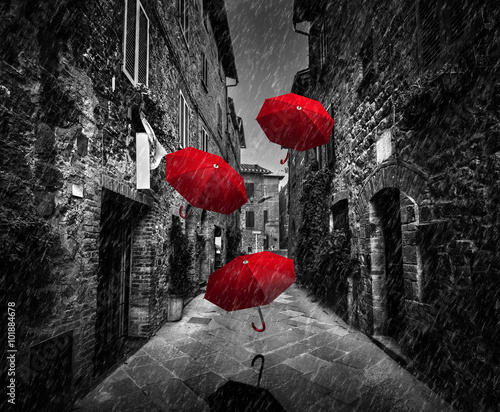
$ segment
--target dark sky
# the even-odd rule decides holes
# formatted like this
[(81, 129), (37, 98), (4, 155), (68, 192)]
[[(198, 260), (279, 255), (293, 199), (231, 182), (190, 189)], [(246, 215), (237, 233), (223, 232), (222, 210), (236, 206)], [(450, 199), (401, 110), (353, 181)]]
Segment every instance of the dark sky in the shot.
[[(229, 88), (229, 95), (234, 98), (237, 115), (243, 118), (247, 148), (242, 150), (242, 163), (256, 163), (270, 170), (274, 173), (284, 175), (284, 166), (279, 161), (286, 156), (286, 150), (281, 150), (280, 146), (269, 141), (255, 119), (265, 99), (290, 92), (295, 73), (308, 66), (308, 54), (307, 37), (294, 32), (292, 22), (293, 0), (226, 0), (226, 6), (239, 80), (239, 84), (233, 88)], [(286, 182), (286, 177), (281, 183)]]

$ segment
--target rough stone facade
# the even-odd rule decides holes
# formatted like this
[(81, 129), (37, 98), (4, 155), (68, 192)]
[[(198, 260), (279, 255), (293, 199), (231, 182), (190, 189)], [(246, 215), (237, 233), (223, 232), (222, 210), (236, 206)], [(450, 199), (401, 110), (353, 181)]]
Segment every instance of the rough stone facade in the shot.
[(241, 250), (244, 254), (260, 252), (264, 250), (278, 250), (280, 242), (279, 220), (280, 216), (279, 209), (279, 182), (284, 176), (272, 175), (270, 171), (258, 165), (241, 164), (241, 173), (244, 179), (247, 192), (248, 203), (242, 206), (241, 221), (242, 235)]
[[(164, 162), (150, 173), (151, 189), (136, 189), (136, 134), (146, 131), (139, 115), (144, 115), (167, 154), (187, 144), (221, 156), (238, 171), (243, 128), (227, 95), (227, 86), (238, 82), (223, 1), (189, 1), (183, 11), (176, 10), (179, 2), (142, 0), (139, 7), (135, 0), (81, 2), (16, 0), (2, 3), (0, 7), (1, 28), (0, 65), (1, 196), (2, 307), (6, 301), (16, 302), (17, 396), (24, 409), (42, 411), (48, 398), (54, 411), (57, 405), (68, 405), (116, 365), (124, 355), (131, 339), (149, 338), (165, 321), (169, 279), (168, 257), (170, 248), (169, 227), (184, 200), (165, 182)], [(214, 232), (224, 234), (228, 227), (239, 225), (239, 213), (228, 216), (194, 209), (184, 223), (193, 245), (198, 242), (202, 250), (196, 250), (193, 278), (198, 282), (206, 281), (215, 263)], [(138, 75), (132, 79), (124, 73), (124, 32), (135, 39), (137, 26), (139, 51), (132, 64), (137, 60)], [(181, 142), (180, 93), (188, 106), (187, 141)], [(189, 25), (183, 34), (182, 13), (187, 13)], [(139, 84), (142, 75), (148, 84)], [(135, 13), (141, 18), (136, 26)]]
[(309, 36), (309, 67), (297, 73), (291, 91), (320, 101), (336, 121), (329, 145), (304, 152), (290, 151), (290, 198), (289, 253), (293, 258), (300, 221), (300, 196), (303, 179), (319, 167), (328, 167), (333, 173), (332, 190), (326, 206), (331, 207), (330, 228), (335, 229), (340, 216), (347, 215), (352, 257), (358, 259), (360, 271), (349, 278), (350, 322), (371, 335), (387, 336), (399, 342), (405, 354), (410, 357), (415, 373), (426, 380), (462, 410), (481, 410), (498, 404), (500, 362), (499, 259), (500, 204), (498, 194), (500, 176), (499, 97), (499, 56), (498, 5), (493, 2), (437, 2), (406, 0), (402, 2), (338, 1), (311, 2), (296, 0), (294, 4), (294, 24)]

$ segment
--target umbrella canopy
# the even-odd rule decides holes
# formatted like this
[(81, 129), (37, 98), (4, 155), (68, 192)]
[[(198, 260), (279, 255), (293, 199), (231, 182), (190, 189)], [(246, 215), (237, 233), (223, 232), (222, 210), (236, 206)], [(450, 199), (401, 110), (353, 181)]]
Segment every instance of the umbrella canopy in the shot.
[(166, 180), (194, 207), (225, 214), (230, 214), (247, 202), (247, 199), (243, 177), (219, 156), (202, 151), (192, 147), (188, 147), (165, 156), (166, 160)]
[(272, 142), (288, 148), (300, 151), (308, 150), (321, 145), (328, 143), (333, 128), (334, 122), (328, 113), (318, 101), (301, 96), (294, 93), (287, 94), (267, 99), (266, 99), (256, 119), (268, 138)]
[(292, 259), (286, 258), (268, 251), (237, 257), (210, 275), (205, 295), (205, 299), (227, 311), (232, 311), (256, 307), (270, 303), (295, 282), (294, 263)]
[(252, 367), (257, 359), (261, 359), (261, 366), (259, 374), (257, 387), (242, 383), (233, 381), (229, 381), (208, 397), (208, 403), (211, 411), (216, 412), (263, 412), (267, 411), (271, 412), (285, 412), (285, 410), (268, 390), (259, 387), (264, 365), (264, 356), (259, 354), (254, 357), (251, 363)]

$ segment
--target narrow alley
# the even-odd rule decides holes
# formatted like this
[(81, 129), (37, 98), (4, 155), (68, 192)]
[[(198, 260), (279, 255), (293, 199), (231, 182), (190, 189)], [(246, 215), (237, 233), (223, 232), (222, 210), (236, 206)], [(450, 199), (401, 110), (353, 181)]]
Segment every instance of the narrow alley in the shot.
[(369, 412), (454, 411), (451, 407), (379, 349), (367, 336), (351, 328), (332, 312), (311, 300), (299, 286), (294, 284), (270, 305), (262, 307), (267, 326), (264, 333), (253, 332), (249, 323), (258, 319), (256, 308), (228, 313), (203, 299), (203, 294), (198, 295), (185, 309), (185, 315), (180, 322), (166, 323), (152, 339), (84, 398), (77, 402), (73, 410), (85, 412), (112, 411), (209, 411), (209, 397), (229, 380), (257, 386), (260, 362), (250, 367), (253, 356), (261, 353), (265, 358), (260, 387), (269, 390), (286, 412)]

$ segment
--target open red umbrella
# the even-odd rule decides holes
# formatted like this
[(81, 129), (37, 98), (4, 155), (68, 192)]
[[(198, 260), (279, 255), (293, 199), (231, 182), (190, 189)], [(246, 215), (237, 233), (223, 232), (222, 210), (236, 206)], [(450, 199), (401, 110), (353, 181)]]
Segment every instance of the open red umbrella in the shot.
[(234, 311), (249, 308), (258, 307), (260, 317), (263, 324), (263, 329), (257, 329), (252, 321), (253, 329), (261, 332), (265, 330), (265, 324), (259, 306), (269, 304), (296, 281), (293, 260), (264, 250), (258, 253), (237, 257), (210, 275), (205, 295), (205, 299), (215, 304), (226, 311)]
[[(186, 148), (166, 155), (166, 179), (192, 206), (207, 210), (225, 214), (230, 214), (247, 202), (247, 199), (243, 177), (219, 156), (191, 147)], [(182, 215), (182, 205), (180, 211), (182, 218), (188, 217)]]
[[(321, 145), (328, 143), (334, 123), (334, 121), (322, 105), (318, 101), (301, 96), (294, 93), (287, 94), (267, 99), (266, 99), (256, 119), (259, 124), (270, 141), (281, 145), (288, 148), (300, 151), (308, 150)], [(283, 164), (286, 159), (281, 162)]]

